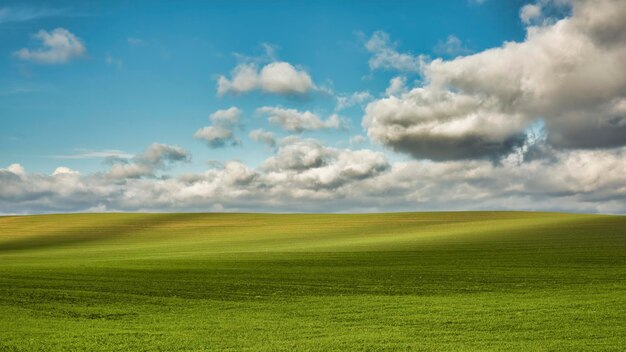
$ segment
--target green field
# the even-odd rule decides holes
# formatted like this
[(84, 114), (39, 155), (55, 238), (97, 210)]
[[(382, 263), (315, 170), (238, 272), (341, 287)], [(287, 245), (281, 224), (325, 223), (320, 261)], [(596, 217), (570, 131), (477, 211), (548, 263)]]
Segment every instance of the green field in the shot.
[(179, 351), (226, 350), (235, 351), (342, 351), (571, 350), (626, 351), (626, 217), (514, 212), (452, 212), (342, 215), (188, 214), (83, 214), (0, 217), (0, 351)]

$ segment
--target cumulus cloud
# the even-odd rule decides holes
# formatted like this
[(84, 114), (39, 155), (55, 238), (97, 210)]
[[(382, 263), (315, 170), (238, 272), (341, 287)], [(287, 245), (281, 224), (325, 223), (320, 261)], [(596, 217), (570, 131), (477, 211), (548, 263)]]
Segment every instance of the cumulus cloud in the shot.
[(20, 59), (43, 64), (61, 64), (69, 62), (72, 59), (82, 56), (86, 53), (86, 49), (82, 41), (69, 31), (63, 28), (57, 28), (50, 32), (41, 30), (32, 37), (41, 42), (40, 47), (35, 49), (23, 48), (13, 54)]
[(464, 95), (447, 91), (417, 88), (399, 97), (392, 96), (377, 101), (366, 108), (366, 116), (363, 122), (368, 131), (370, 138), (389, 146), (395, 150), (409, 153), (418, 158), (423, 157), (435, 160), (477, 158), (485, 156), (494, 157), (509, 152), (524, 141), (524, 135), (519, 132), (525, 126), (523, 116), (498, 112), (494, 107), (499, 103), (494, 99), (480, 99), (470, 95)]
[(256, 63), (242, 63), (236, 66), (231, 73), (231, 79), (224, 76), (219, 77), (217, 83), (217, 89), (218, 95), (223, 95), (228, 93), (239, 94), (249, 92), (255, 90), (260, 90), (264, 92), (285, 95), (303, 95), (308, 93), (313, 90), (315, 86), (310, 76), (305, 70), (297, 68), (287, 62), (276, 61), (265, 65), (260, 69)]
[(230, 107), (232, 108), (217, 111), (210, 115), (209, 118), (213, 125), (204, 127), (195, 132), (194, 138), (205, 142), (210, 148), (219, 148), (229, 145), (234, 146), (240, 144), (240, 140), (235, 137), (233, 130), (236, 126), (239, 126), (242, 113), (242, 111), (236, 107)]
[(337, 114), (333, 114), (324, 120), (316, 114), (309, 111), (303, 111), (303, 112), (293, 109), (287, 109), (276, 107), (266, 107), (257, 108), (256, 112), (267, 116), (270, 123), (279, 125), (285, 130), (291, 132), (299, 133), (306, 131), (325, 129), (340, 129), (345, 124)]
[(273, 182), (285, 182), (285, 186), (290, 184), (294, 192), (307, 192), (318, 189), (335, 189), (352, 182), (372, 177), (388, 169), (389, 165), (387, 160), (381, 153), (368, 150), (353, 150), (330, 148), (313, 139), (286, 138), (275, 156), (270, 157), (261, 165), (261, 169), (266, 173), (266, 179)]
[(312, 139), (303, 140), (296, 137), (289, 137), (283, 141), (281, 148), (276, 156), (271, 157), (265, 161), (262, 167), (267, 170), (272, 170), (276, 171), (283, 170), (303, 170), (320, 167), (326, 164), (336, 152), (332, 149), (324, 147), (319, 141)]
[(414, 56), (410, 54), (397, 52), (397, 48), (398, 44), (391, 41), (389, 36), (386, 32), (378, 31), (373, 33), (371, 37), (365, 42), (365, 48), (374, 55), (369, 59), (369, 65), (372, 70), (383, 69), (391, 69), (400, 71), (420, 73), (425, 60), (425, 56)]
[(23, 166), (19, 164), (15, 163), (10, 165), (6, 168), (6, 171), (10, 172), (16, 175), (25, 175), (25, 170)]
[[(367, 106), (364, 125), (372, 139), (399, 151), (408, 153), (416, 157), (437, 160), (475, 158), (489, 158), (508, 153), (522, 143), (528, 127), (539, 119), (545, 124), (548, 145), (555, 148), (611, 148), (626, 145), (626, 65), (626, 22), (622, 21), (626, 13), (626, 2), (615, 0), (575, 0), (571, 2), (572, 15), (561, 20), (541, 21), (539, 25), (528, 26), (524, 42), (506, 42), (500, 47), (451, 60), (436, 59), (421, 68), (425, 84), (398, 97), (392, 96), (372, 102)], [(553, 3), (548, 1), (541, 4), (548, 6)]]

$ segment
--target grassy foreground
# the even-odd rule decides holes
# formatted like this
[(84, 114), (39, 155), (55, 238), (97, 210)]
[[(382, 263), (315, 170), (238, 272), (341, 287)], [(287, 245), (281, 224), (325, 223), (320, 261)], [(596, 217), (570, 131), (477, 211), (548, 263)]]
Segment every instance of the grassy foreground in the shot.
[(465, 212), (457, 213), (410, 213), (351, 215), (173, 214), (88, 214), (0, 217), (0, 351), (126, 351), (190, 351), (213, 350), (248, 351), (307, 351), (531, 350), (626, 351), (626, 217), (514, 212)]

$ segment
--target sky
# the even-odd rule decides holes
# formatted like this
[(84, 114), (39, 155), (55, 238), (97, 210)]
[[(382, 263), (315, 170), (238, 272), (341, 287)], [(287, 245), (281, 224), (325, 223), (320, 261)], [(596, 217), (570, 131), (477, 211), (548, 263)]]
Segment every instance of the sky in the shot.
[(129, 211), (363, 212), (461, 210), (536, 210), (626, 214), (626, 2), (618, 0), (577, 0), (497, 1), (493, 0), (407, 1), (274, 1), (106, 1), (7, 1), (0, 3), (0, 214)]

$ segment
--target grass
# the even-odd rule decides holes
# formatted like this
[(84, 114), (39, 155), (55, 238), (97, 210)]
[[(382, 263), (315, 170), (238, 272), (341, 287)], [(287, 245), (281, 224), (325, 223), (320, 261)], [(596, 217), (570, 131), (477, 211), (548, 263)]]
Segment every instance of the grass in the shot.
[(0, 351), (191, 351), (214, 350), (245, 351), (432, 351), (519, 350), (626, 351), (626, 217), (518, 212), (455, 212), (342, 215), (200, 214), (82, 214), (0, 217)]

